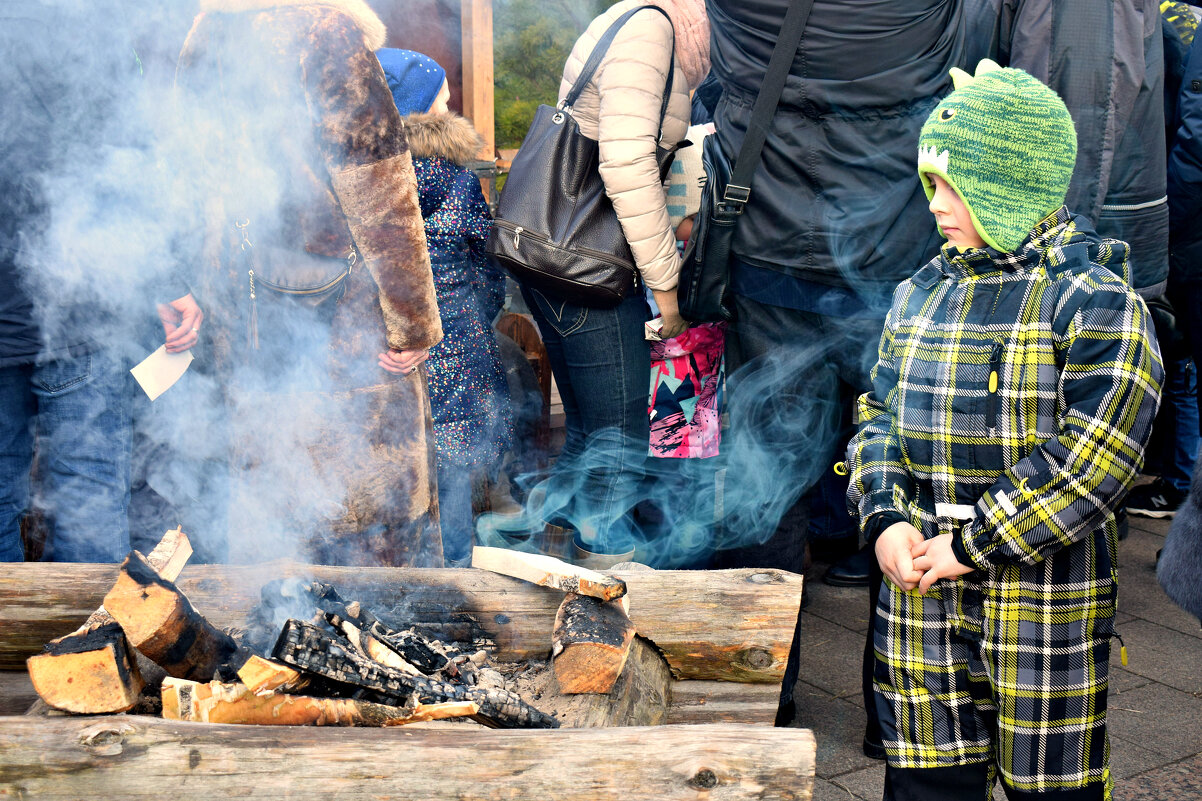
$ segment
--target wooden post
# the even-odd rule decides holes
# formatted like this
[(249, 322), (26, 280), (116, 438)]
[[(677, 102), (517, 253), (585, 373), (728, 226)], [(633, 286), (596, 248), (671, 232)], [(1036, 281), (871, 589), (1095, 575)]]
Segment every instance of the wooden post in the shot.
[(461, 0), (463, 115), (473, 121), (474, 127), (484, 140), (485, 146), (479, 155), (480, 160), (492, 162), (495, 157), (494, 88), (492, 0)]

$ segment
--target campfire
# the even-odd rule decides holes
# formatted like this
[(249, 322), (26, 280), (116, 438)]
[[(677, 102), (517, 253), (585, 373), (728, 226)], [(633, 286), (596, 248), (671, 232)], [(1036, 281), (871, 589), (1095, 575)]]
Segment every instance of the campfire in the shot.
[[(531, 554), (485, 550), (474, 553), (475, 569), (358, 568), (278, 562), (242, 566), (190, 564), (186, 536), (176, 530), (143, 559), (133, 555), (117, 572), (113, 565), (14, 564), (0, 576), (0, 692), (9, 710), (30, 709), (26, 714), (0, 717), (0, 795), (68, 800), (101, 794), (114, 801), (171, 794), (174, 801), (201, 801), (254, 794), (303, 799), (538, 799), (580, 801), (603, 795), (665, 799), (808, 799), (812, 792), (815, 746), (809, 731), (771, 726), (801, 593), (802, 577), (780, 570), (663, 571), (623, 567), (601, 576)], [(552, 722), (559, 728), (492, 728)], [(229, 720), (277, 725), (230, 725)]]
[[(243, 632), (226, 632), (211, 625), (174, 583), (192, 552), (187, 536), (179, 529), (168, 532), (147, 558), (135, 550), (126, 558), (103, 604), (79, 630), (46, 644), (45, 652), (28, 659), (29, 675), (40, 698), (52, 708), (75, 713), (118, 713), (145, 706), (143, 666), (149, 662), (166, 674), (153, 682), (162, 704), (148, 704), (170, 720), (239, 724), (290, 725), (390, 726), (465, 717), (492, 728), (559, 728), (560, 721), (506, 687), (502, 672), (488, 667), (491, 641), (481, 632), (465, 643), (449, 641), (428, 627), (387, 624), (362, 602), (343, 598), (332, 584), (288, 579), (268, 583)], [(625, 667), (637, 631), (629, 619), (626, 582), (545, 556), (491, 548), (476, 548), (474, 565), (565, 593), (550, 636), (557, 691), (562, 694), (610, 693)], [(280, 622), (279, 609), (303, 611)]]

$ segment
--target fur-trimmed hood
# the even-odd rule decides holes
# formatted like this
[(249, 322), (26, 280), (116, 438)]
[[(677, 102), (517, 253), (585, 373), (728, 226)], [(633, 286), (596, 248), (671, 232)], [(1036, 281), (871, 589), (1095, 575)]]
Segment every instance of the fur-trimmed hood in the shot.
[(199, 6), (201, 12), (211, 12), (234, 13), (260, 11), (297, 6), (315, 5), (330, 6), (341, 11), (353, 19), (357, 25), (364, 33), (367, 47), (373, 51), (385, 46), (387, 35), (385, 25), (364, 0), (200, 0)]
[(403, 118), (410, 150), (413, 158), (441, 157), (461, 166), (478, 159), (478, 155), (485, 143), (468, 119), (452, 112), (413, 114)]

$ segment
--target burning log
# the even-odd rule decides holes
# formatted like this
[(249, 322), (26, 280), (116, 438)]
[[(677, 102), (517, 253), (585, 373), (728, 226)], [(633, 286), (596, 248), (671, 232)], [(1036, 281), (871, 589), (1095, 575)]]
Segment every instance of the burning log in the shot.
[(256, 694), (244, 685), (213, 682), (203, 684), (181, 679), (167, 678), (162, 685), (163, 715), (164, 719), (216, 723), (291, 726), (388, 726), (475, 715), (480, 709), (474, 702), (465, 702), (397, 707), (355, 700), (300, 696), (274, 692)]
[(500, 548), (478, 546), (473, 548), (472, 566), (531, 582), (535, 584), (554, 588), (607, 601), (624, 596), (627, 591), (626, 582), (617, 578), (573, 565), (543, 554), (535, 554)]
[(527, 704), (515, 694), (501, 689), (469, 687), (442, 682), (430, 677), (410, 675), (367, 659), (315, 626), (296, 620), (289, 620), (284, 626), (273, 652), (275, 658), (298, 669), (353, 686), (363, 688), (403, 704), (414, 701), (424, 704), (469, 701), (477, 703), (480, 710), (472, 718), (494, 728), (557, 728), (557, 721)]
[(290, 667), (253, 654), (237, 671), (238, 678), (250, 691), (257, 694), (278, 691), (303, 690), (309, 683), (309, 679)]
[[(47, 643), (44, 653), (30, 657), (26, 663), (30, 678), (37, 693), (46, 704), (57, 709), (84, 714), (112, 713), (130, 710), (145, 684), (123, 630), (102, 605), (76, 631)], [(187, 534), (178, 528), (167, 532), (146, 560), (148, 567), (167, 580), (176, 579), (193, 552)]]
[(595, 598), (569, 593), (561, 604), (556, 617), (552, 639), (552, 655), (555, 674), (562, 692), (567, 694), (588, 693), (607, 693), (612, 690), (623, 670), (636, 632), (635, 627), (618, 603), (604, 603)]
[(218, 668), (236, 653), (237, 647), (230, 637), (216, 629), (196, 611), (183, 593), (170, 581), (157, 574), (136, 550), (123, 561), (117, 582), (105, 597), (104, 606), (124, 631), (130, 643), (144, 655), (162, 667), (172, 676), (195, 680), (210, 680)]

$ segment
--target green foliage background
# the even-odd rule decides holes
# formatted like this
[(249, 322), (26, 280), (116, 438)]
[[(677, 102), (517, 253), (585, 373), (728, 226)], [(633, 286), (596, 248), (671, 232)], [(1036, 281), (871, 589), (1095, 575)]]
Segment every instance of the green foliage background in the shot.
[(493, 11), (494, 29), (495, 128), (497, 147), (514, 148), (519, 146), (539, 105), (556, 103), (563, 66), (573, 44), (590, 21), (618, 0), (496, 0)]

